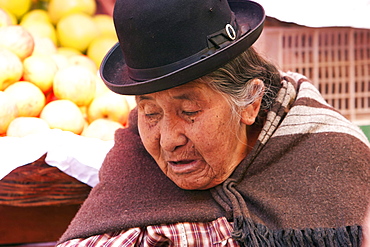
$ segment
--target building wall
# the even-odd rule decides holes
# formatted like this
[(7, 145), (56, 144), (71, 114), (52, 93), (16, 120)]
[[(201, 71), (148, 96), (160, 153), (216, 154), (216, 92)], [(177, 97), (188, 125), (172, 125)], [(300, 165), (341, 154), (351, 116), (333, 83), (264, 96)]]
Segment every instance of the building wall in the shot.
[(326, 100), (350, 120), (361, 125), (370, 124), (370, 29), (360, 29), (345, 27), (319, 28), (312, 28), (300, 26), (284, 26), (270, 25), (265, 28), (260, 38), (255, 45), (259, 51), (274, 62), (284, 71), (295, 71), (307, 76), (320, 91)]

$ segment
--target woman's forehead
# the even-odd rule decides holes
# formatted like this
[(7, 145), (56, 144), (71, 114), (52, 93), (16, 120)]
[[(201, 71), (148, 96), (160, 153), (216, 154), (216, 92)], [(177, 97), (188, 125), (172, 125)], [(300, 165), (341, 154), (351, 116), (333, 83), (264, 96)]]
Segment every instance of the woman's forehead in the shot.
[(204, 83), (194, 82), (189, 82), (189, 83), (169, 89), (149, 94), (141, 95), (136, 96), (137, 103), (143, 100), (152, 100), (168, 98), (168, 99), (185, 100), (190, 100), (188, 101), (204, 99), (205, 98), (209, 95), (209, 91), (212, 90), (214, 94), (215, 93), (208, 85)]

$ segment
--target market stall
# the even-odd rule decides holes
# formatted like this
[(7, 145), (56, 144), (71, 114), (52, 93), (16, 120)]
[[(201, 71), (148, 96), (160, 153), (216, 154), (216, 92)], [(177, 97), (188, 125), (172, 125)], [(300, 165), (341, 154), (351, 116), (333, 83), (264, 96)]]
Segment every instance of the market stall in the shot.
[[(94, 0), (81, 1), (69, 0), (14, 0), (0, 2), (0, 234), (0, 246), (5, 246), (29, 243), (55, 243), (65, 230), (91, 189), (98, 181), (98, 170), (106, 154), (113, 145), (113, 135), (116, 128), (125, 128), (130, 107), (125, 97), (111, 94), (99, 78), (98, 68), (102, 58), (110, 47), (117, 42), (112, 19), (108, 12), (111, 7)], [(110, 110), (115, 105), (121, 105), (119, 112)]]

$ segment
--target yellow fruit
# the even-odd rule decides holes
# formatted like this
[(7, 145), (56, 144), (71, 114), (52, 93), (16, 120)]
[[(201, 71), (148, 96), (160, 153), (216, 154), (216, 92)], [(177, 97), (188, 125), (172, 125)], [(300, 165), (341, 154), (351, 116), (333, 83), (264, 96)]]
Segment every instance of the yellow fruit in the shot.
[(106, 35), (114, 37), (112, 38), (117, 38), (117, 37), (113, 20), (112, 16), (105, 14), (98, 14), (93, 16), (93, 19), (97, 26), (101, 35)]
[(75, 65), (79, 65), (84, 67), (88, 69), (94, 74), (96, 74), (98, 69), (94, 61), (89, 57), (85, 55), (73, 55), (68, 58), (69, 63), (71, 66)]
[(51, 54), (51, 57), (54, 61), (57, 66), (57, 69), (60, 70), (65, 68), (69, 66), (69, 61), (67, 56), (62, 54), (57, 53), (55, 54)]
[(47, 55), (56, 54), (57, 52), (57, 47), (51, 39), (47, 37), (34, 37), (34, 49), (32, 55), (37, 54)]
[(16, 137), (23, 137), (31, 134), (35, 134), (43, 132), (49, 130), (50, 128), (47, 122), (44, 120), (40, 118), (34, 117), (16, 117), (9, 125), (6, 134), (7, 136)]
[(11, 99), (12, 98), (5, 93), (6, 92), (0, 91), (0, 135), (4, 135), (6, 132), (10, 123), (18, 116), (18, 110), (15, 101)]
[(93, 60), (89, 57), (85, 55), (73, 55), (68, 58), (69, 64), (69, 65), (73, 66), (74, 65), (78, 65), (84, 67), (89, 70), (95, 75), (97, 73), (98, 69), (98, 68)]
[(65, 99), (69, 100), (73, 102), (79, 106), (84, 106), (89, 104), (94, 97), (96, 88), (95, 76), (92, 72), (82, 66), (74, 65), (58, 71), (54, 77), (53, 86), (53, 91), (55, 95), (58, 99)]
[(54, 27), (50, 22), (36, 21), (27, 21), (20, 25), (22, 26), (34, 37), (39, 37), (43, 38), (46, 37), (51, 39), (56, 46), (57, 44), (57, 40), (56, 31)]
[(87, 106), (79, 106), (79, 108), (83, 116), (86, 121), (85, 124), (85, 128), (88, 124), (87, 119)]
[(77, 55), (82, 55), (82, 53), (78, 50), (74, 48), (68, 47), (58, 47), (57, 49), (57, 53), (60, 54), (64, 55), (70, 57), (68, 56)]
[(17, 25), (18, 23), (18, 21), (15, 15), (7, 10), (6, 8), (2, 8), (8, 15), (10, 17), (11, 21), (11, 25)]
[(57, 24), (56, 29), (57, 34), (57, 38), (59, 41), (60, 46), (69, 47), (76, 49), (81, 52), (84, 53), (87, 49), (90, 43), (99, 35), (99, 31), (96, 25), (91, 16), (81, 13), (72, 14), (62, 18)]
[(99, 73), (97, 73), (96, 76), (96, 86), (95, 97), (97, 97), (108, 91), (110, 91), (110, 89), (106, 86), (101, 77)]
[(124, 127), (123, 125), (117, 122), (107, 119), (96, 119), (85, 128), (81, 134), (83, 136), (93, 138), (98, 138), (105, 141), (114, 140), (114, 135), (116, 130)]
[(89, 105), (87, 113), (89, 122), (91, 123), (93, 121), (100, 118), (105, 118), (121, 123), (122, 125), (126, 125), (128, 119), (129, 111), (129, 106), (124, 95), (117, 94), (111, 91), (107, 91), (99, 96), (94, 98), (90, 105)]
[(11, 25), (9, 26), (5, 26), (0, 28), (0, 47), (6, 48), (12, 51), (13, 52), (22, 60), (32, 54), (34, 47), (34, 40), (31, 34), (23, 27), (19, 25)]
[(9, 50), (4, 48), (0, 48), (0, 90), (3, 90), (11, 84), (21, 79), (23, 72), (23, 66), (21, 61), (18, 56)]
[(58, 69), (57, 65), (51, 55), (46, 55), (34, 54), (27, 58), (23, 61), (24, 71), (24, 76), (23, 74), (24, 79), (34, 84), (44, 92), (48, 92), (52, 87), (54, 77)]
[(16, 103), (18, 110), (18, 116), (31, 117), (37, 117), (45, 105), (46, 99), (44, 93), (35, 85), (29, 82), (24, 81), (20, 81), (11, 85), (4, 90), (5, 93), (13, 99)]
[(15, 16), (18, 20), (21, 19), (22, 16), (30, 10), (32, 4), (32, 0), (0, 0), (0, 7), (7, 9), (10, 12), (15, 15)]
[(12, 25), (12, 21), (11, 17), (4, 9), (0, 8), (0, 27)]
[(99, 68), (104, 57), (107, 53), (113, 46), (115, 44), (118, 42), (118, 39), (114, 37), (110, 36), (102, 36), (94, 39), (90, 44), (87, 50), (87, 56), (89, 56), (95, 63)]
[(39, 117), (44, 120), (48, 123), (49, 127), (53, 129), (60, 129), (66, 131), (70, 131), (76, 134), (80, 134), (85, 126), (85, 120), (78, 106), (71, 101), (67, 100), (56, 100), (47, 104), (42, 111)]
[(26, 13), (22, 18), (20, 22), (20, 25), (22, 25), (29, 22), (35, 22), (33, 21), (42, 22), (51, 23), (51, 20), (49, 16), (47, 11), (42, 9), (33, 9)]
[(48, 12), (50, 17), (53, 24), (57, 24), (58, 21), (62, 18), (68, 15), (76, 13), (84, 13), (91, 16), (91, 15), (95, 14), (96, 10), (96, 4), (95, 0), (50, 0), (49, 4), (48, 5)]

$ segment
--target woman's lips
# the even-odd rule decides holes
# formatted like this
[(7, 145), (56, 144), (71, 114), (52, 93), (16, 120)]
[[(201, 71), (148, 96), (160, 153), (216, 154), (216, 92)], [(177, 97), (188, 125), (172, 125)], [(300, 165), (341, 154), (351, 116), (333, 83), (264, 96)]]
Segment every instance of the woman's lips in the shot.
[(177, 161), (171, 161), (167, 162), (173, 172), (179, 174), (185, 174), (193, 172), (199, 168), (200, 162), (199, 160), (181, 160)]

